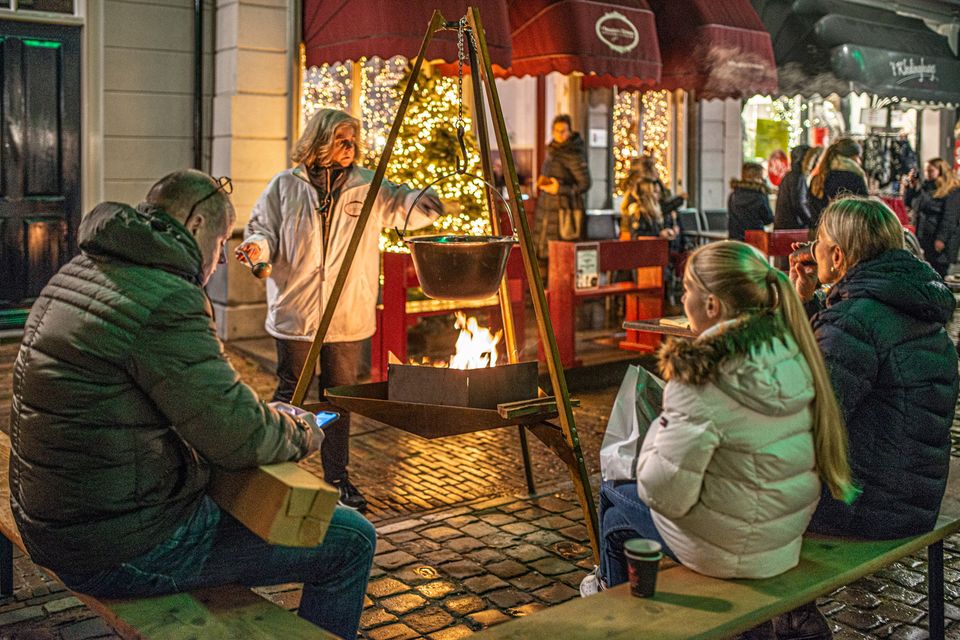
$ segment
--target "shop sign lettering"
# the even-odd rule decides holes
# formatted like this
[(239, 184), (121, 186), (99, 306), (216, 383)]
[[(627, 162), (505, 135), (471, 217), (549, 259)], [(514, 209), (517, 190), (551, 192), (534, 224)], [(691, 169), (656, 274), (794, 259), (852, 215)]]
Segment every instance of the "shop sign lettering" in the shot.
[(634, 49), (639, 43), (639, 33), (637, 28), (626, 16), (619, 12), (613, 11), (605, 14), (598, 19), (595, 25), (596, 34), (600, 40), (617, 53), (626, 53)]
[(936, 63), (925, 63), (922, 56), (917, 64), (913, 58), (890, 61), (891, 74), (897, 79), (897, 84), (902, 84), (910, 81), (917, 80), (922, 83), (926, 79), (933, 82), (937, 81), (936, 71)]

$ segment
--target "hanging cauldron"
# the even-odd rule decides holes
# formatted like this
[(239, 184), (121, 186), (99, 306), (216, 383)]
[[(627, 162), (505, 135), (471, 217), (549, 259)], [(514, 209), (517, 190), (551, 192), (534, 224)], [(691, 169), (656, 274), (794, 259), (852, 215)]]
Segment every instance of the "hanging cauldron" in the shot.
[[(398, 231), (401, 241), (408, 247), (423, 292), (430, 298), (448, 300), (481, 300), (497, 294), (511, 250), (517, 239), (513, 236), (471, 236), (449, 235), (423, 236), (405, 238), (403, 232)], [(481, 181), (505, 204), (509, 216), (510, 206), (496, 188), (484, 179), (464, 172), (455, 172), (439, 178), (421, 191), (410, 207), (407, 217), (427, 190), (448, 177), (461, 175)]]

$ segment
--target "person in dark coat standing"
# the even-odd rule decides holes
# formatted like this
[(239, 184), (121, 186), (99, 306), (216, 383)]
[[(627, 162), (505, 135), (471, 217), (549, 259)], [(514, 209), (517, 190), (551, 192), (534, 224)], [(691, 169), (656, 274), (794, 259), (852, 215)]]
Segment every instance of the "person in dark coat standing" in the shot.
[(730, 240), (745, 240), (745, 230), (762, 230), (764, 226), (772, 223), (774, 219), (769, 203), (769, 189), (764, 182), (762, 165), (755, 163), (743, 163), (740, 180), (732, 179), (730, 185), (733, 191), (728, 198), (728, 212), (729, 216), (728, 231)]
[[(861, 197), (847, 197), (835, 201), (823, 211), (813, 251), (816, 264), (802, 263), (791, 256), (790, 277), (807, 308), (847, 425), (851, 471), (862, 494), (850, 505), (823, 494), (808, 530), (821, 534), (879, 539), (892, 539), (929, 532), (935, 525), (946, 486), (950, 457), (950, 434), (958, 393), (957, 355), (945, 329), (955, 310), (955, 297), (929, 265), (903, 249), (903, 230), (894, 213), (881, 202)], [(778, 638), (829, 638), (829, 628), (813, 604), (776, 619)], [(824, 297), (817, 290), (818, 282), (832, 285)], [(813, 634), (818, 627), (825, 635)]]
[(941, 276), (946, 276), (950, 266), (956, 259), (960, 242), (960, 181), (946, 160), (935, 158), (928, 161), (924, 168), (924, 180), (921, 185), (915, 171), (911, 171), (901, 184), (905, 204), (914, 211), (917, 239), (923, 251), (924, 257)]
[(861, 166), (862, 148), (858, 143), (849, 138), (841, 138), (829, 146), (819, 159), (810, 183), (810, 203), (812, 214), (810, 227), (816, 227), (822, 211), (832, 200), (841, 194), (867, 196), (868, 192), (865, 175)]
[(783, 229), (800, 229), (809, 228), (812, 217), (812, 211), (810, 204), (809, 187), (807, 181), (809, 170), (811, 163), (807, 154), (815, 148), (800, 144), (791, 150), (791, 169), (783, 178), (780, 184), (776, 204), (774, 218), (774, 228), (778, 230)]
[[(584, 195), (591, 183), (584, 142), (579, 133), (573, 132), (570, 115), (560, 114), (554, 118), (552, 129), (552, 140), (548, 146), (546, 157), (537, 182), (539, 192), (535, 214), (537, 229), (536, 235), (538, 256), (543, 264), (547, 260), (549, 240), (579, 240), (582, 233), (583, 216), (585, 212)], [(561, 224), (561, 209), (570, 216), (569, 222)]]

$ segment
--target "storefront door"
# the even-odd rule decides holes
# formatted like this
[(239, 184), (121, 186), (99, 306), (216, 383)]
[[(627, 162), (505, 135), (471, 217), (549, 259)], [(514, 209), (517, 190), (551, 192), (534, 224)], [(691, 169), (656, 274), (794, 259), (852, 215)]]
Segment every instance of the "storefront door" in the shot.
[(15, 327), (22, 324), (29, 306), (49, 279), (76, 251), (75, 235), (80, 215), (80, 28), (74, 27), (0, 21), (0, 81), (3, 85), (0, 106), (0, 329)]

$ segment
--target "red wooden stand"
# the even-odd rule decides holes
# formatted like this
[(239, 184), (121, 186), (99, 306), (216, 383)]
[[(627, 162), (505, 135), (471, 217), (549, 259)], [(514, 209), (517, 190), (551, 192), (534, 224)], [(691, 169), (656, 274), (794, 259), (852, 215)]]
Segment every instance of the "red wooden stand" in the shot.
[[(668, 263), (668, 242), (662, 239), (651, 238), (628, 241), (613, 240), (583, 243), (551, 241), (549, 245), (548, 303), (561, 361), (566, 369), (580, 364), (575, 352), (575, 313), (576, 305), (589, 298), (611, 295), (626, 295), (626, 321), (655, 318), (663, 316), (663, 269)], [(598, 245), (598, 269), (600, 273), (618, 271), (636, 270), (636, 282), (613, 283), (590, 289), (576, 289), (576, 254), (578, 245)], [(654, 351), (661, 340), (658, 335), (636, 331), (628, 331), (626, 338), (619, 346), (624, 349), (643, 351)]]
[(772, 232), (749, 230), (745, 232), (745, 242), (756, 247), (769, 257), (789, 256), (792, 251), (791, 244), (799, 242), (807, 242), (810, 238), (810, 231), (806, 228), (796, 230), (777, 230)]
[[(421, 317), (450, 314), (457, 310), (475, 310), (494, 311), (489, 321), (491, 327), (500, 324), (499, 304), (496, 296), (484, 301), (473, 301), (407, 300), (408, 289), (420, 286), (409, 253), (383, 253), (382, 258), (382, 271), (383, 275), (382, 302), (377, 309), (377, 330), (373, 337), (371, 351), (371, 381), (386, 381), (388, 351), (394, 354), (405, 363), (407, 356), (407, 330)], [(524, 316), (523, 293), (525, 286), (522, 261), (519, 250), (514, 248), (508, 261), (507, 276), (517, 335), (522, 337), (524, 333)]]

